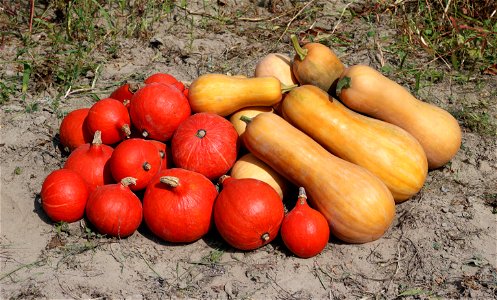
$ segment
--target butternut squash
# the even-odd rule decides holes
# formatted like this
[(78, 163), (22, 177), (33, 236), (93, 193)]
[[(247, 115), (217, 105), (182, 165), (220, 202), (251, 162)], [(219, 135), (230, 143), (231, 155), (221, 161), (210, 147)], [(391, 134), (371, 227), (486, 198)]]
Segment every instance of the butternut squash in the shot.
[(244, 133), (247, 123), (241, 120), (240, 118), (241, 116), (245, 116), (250, 118), (254, 117), (260, 113), (265, 112), (272, 112), (275, 110), (271, 107), (265, 106), (258, 106), (254, 107), (249, 107), (243, 108), (230, 115), (229, 119), (232, 124), (239, 135), (240, 136)]
[(347, 108), (318, 87), (310, 85), (304, 85), (289, 91), (282, 103), (282, 110), (284, 118), (319, 143), (329, 151), (343, 159), (366, 168), (382, 180), (391, 191), (397, 204), (408, 199), (418, 192), (424, 184), (428, 170), (427, 159), (423, 149), (417, 140), (407, 132), (399, 127), (386, 122), (361, 115)]
[(435, 105), (418, 100), (408, 90), (369, 66), (361, 65), (355, 65), (346, 69), (342, 74), (336, 92), (342, 102), (351, 109), (356, 111), (399, 126), (414, 136), (421, 144), (426, 154), (429, 169), (436, 169), (446, 164), (457, 154), (461, 144), (461, 129), (456, 119), (445, 110)]
[(279, 53), (270, 53), (263, 57), (257, 64), (255, 69), (254, 76), (257, 77), (273, 76), (280, 80), (283, 85), (289, 86), (297, 84), (297, 80), (293, 74), (291, 64), (291, 59), (286, 55)]
[(256, 157), (251, 153), (247, 153), (239, 158), (235, 163), (232, 168), (230, 172), (231, 177), (238, 179), (245, 178), (254, 178), (265, 182), (275, 189), (275, 190), (279, 195), (282, 200), (285, 194), (286, 194), (290, 184), (286, 179), (275, 171), (265, 163)]
[(236, 111), (242, 108), (250, 106), (271, 106), (281, 101), (282, 97), (282, 87), (280, 82), (277, 78), (273, 77), (242, 78), (220, 74), (206, 74), (200, 76), (194, 80), (190, 86), (188, 96), (190, 105), (193, 112), (208, 112), (215, 113), (222, 116), (227, 116)]
[(295, 185), (304, 187), (308, 194), (311, 205), (325, 216), (330, 226), (330, 230), (337, 238), (350, 243), (362, 243), (372, 241), (381, 237), (390, 226), (395, 216), (395, 203), (391, 193), (382, 181), (364, 168), (341, 159), (333, 155), (311, 138), (274, 113), (261, 113), (252, 119), (248, 124), (243, 137), (246, 146), (253, 154)]
[(301, 85), (309, 84), (314, 85), (328, 92), (329, 91), (334, 92), (336, 84), (340, 75), (345, 68), (343, 64), (333, 51), (328, 47), (320, 43), (314, 42), (308, 43), (301, 47), (296, 36), (292, 34), (291, 39), (296, 53), (292, 63), (292, 72)]

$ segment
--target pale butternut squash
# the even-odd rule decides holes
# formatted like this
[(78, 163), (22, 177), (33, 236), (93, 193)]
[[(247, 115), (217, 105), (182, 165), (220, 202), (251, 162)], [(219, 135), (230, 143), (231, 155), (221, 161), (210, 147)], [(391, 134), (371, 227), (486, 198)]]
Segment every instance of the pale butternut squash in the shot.
[(402, 128), (414, 136), (422, 145), (427, 157), (429, 169), (436, 169), (446, 164), (457, 154), (461, 144), (461, 129), (456, 119), (447, 111), (435, 105), (418, 100), (408, 90), (369, 66), (361, 65), (355, 65), (346, 69), (342, 74), (336, 91), (339, 98), (346, 106), (353, 110), (396, 125)]
[(287, 55), (279, 53), (269, 53), (260, 60), (258, 62), (255, 69), (254, 76), (257, 77), (262, 77), (273, 76), (280, 80), (283, 85), (289, 86), (297, 84), (297, 80), (293, 74), (291, 64), (291, 59)]
[(428, 169), (426, 156), (419, 142), (408, 132), (395, 125), (359, 114), (347, 108), (321, 89), (311, 85), (305, 85), (294, 89), (289, 92), (282, 103), (282, 111), (284, 118), (319, 143), (328, 150), (339, 157), (348, 161), (366, 168), (382, 180), (390, 190), (397, 203), (407, 200), (421, 189), (425, 181)]
[(242, 78), (220, 74), (206, 74), (200, 76), (194, 80), (190, 86), (188, 97), (191, 108), (193, 112), (208, 112), (215, 113), (222, 116), (227, 116), (236, 111), (245, 107), (252, 106), (271, 106), (281, 101), (283, 89), (280, 82), (277, 78), (273, 77)]
[(306, 189), (311, 205), (325, 216), (330, 226), (331, 232), (338, 238), (346, 242), (355, 243), (362, 243), (372, 241), (381, 237), (390, 226), (395, 216), (395, 203), (391, 193), (383, 182), (366, 169), (334, 156), (311, 138), (274, 113), (262, 113), (250, 120), (243, 137), (245, 144), (252, 153), (297, 186), (302, 186)]
[(256, 157), (251, 153), (247, 153), (239, 158), (235, 163), (232, 168), (230, 172), (231, 177), (238, 179), (245, 178), (254, 178), (265, 182), (275, 189), (275, 190), (279, 195), (282, 200), (285, 194), (286, 194), (290, 184), (284, 177), (275, 171), (265, 163)]

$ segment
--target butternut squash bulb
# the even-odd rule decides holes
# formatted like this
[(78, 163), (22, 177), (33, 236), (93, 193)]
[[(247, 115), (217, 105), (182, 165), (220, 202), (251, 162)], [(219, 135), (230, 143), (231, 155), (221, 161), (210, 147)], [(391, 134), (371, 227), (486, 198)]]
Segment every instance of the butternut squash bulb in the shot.
[(282, 109), (284, 118), (319, 143), (329, 151), (343, 159), (366, 168), (382, 180), (390, 190), (397, 203), (407, 200), (421, 189), (426, 179), (428, 168), (426, 155), (418, 141), (406, 131), (395, 125), (359, 114), (349, 109), (317, 87), (310, 85), (305, 85), (294, 89), (289, 92), (282, 103)]
[(342, 74), (336, 91), (339, 98), (346, 106), (353, 110), (396, 125), (402, 128), (414, 136), (420, 143), (426, 153), (429, 169), (436, 169), (446, 164), (457, 154), (461, 144), (461, 129), (456, 119), (447, 111), (435, 105), (418, 100), (408, 90), (369, 66), (361, 65), (355, 65), (346, 69)]
[(262, 113), (250, 120), (243, 136), (245, 144), (252, 154), (263, 161), (294, 184), (305, 188), (312, 206), (323, 214), (327, 220), (332, 234), (343, 241), (351, 243), (363, 243), (375, 240), (381, 237), (390, 226), (395, 216), (395, 203), (391, 193), (383, 182), (366, 169), (346, 161), (333, 155), (311, 138), (274, 113)]

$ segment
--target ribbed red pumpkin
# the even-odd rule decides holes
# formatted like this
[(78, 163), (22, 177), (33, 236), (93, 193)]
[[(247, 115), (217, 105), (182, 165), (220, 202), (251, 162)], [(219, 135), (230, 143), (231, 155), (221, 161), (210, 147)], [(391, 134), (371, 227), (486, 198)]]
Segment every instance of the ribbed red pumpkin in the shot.
[(142, 205), (139, 198), (129, 189), (128, 185), (133, 184), (134, 178), (125, 178), (120, 183), (101, 186), (94, 190), (89, 196), (86, 208), (86, 215), (91, 224), (93, 224), (99, 233), (121, 238), (129, 236), (135, 232), (139, 226), (142, 220)]
[(88, 113), (87, 120), (87, 125), (91, 134), (94, 134), (97, 130), (101, 131), (102, 141), (104, 144), (111, 145), (119, 142), (126, 138), (131, 134), (130, 127), (130, 119), (128, 111), (124, 105), (120, 101), (110, 98), (106, 98), (100, 100), (94, 104), (93, 104)]
[(62, 121), (60, 125), (59, 131), (59, 135), (60, 143), (64, 146), (66, 151), (71, 151), (83, 144), (91, 142), (92, 136), (86, 125), (86, 118), (89, 112), (89, 108), (80, 108), (72, 111), (65, 116)]
[(97, 131), (91, 144), (84, 144), (75, 149), (69, 156), (64, 164), (64, 168), (72, 170), (81, 175), (82, 178), (87, 182), (89, 191), (92, 192), (97, 187), (105, 184), (114, 183), (114, 180), (111, 173), (109, 161), (113, 151), (113, 148), (107, 145), (103, 144), (101, 140), (100, 131)]
[(191, 112), (190, 106), (188, 101), (181, 91), (171, 85), (156, 83), (151, 83), (138, 90), (132, 97), (129, 109), (132, 122), (135, 127), (141, 132), (141, 136), (160, 141), (168, 141), (173, 135), (180, 123), (190, 116)]
[(220, 180), (222, 185), (222, 189), (214, 205), (214, 212), (213, 212), (215, 224), (220, 234), (226, 242), (235, 248), (242, 250), (254, 250), (272, 241), (278, 234), (284, 215), (284, 209), (283, 204), (277, 192), (268, 184), (259, 180), (251, 178), (237, 179), (227, 176), (223, 176)]
[(83, 179), (78, 173), (68, 169), (60, 169), (52, 172), (46, 177), (43, 183), (40, 195), (42, 207), (45, 212), (52, 221), (57, 222), (62, 221), (70, 223), (80, 220), (83, 216), (85, 211), (85, 207), (89, 194), (86, 182)]
[(281, 236), (284, 243), (289, 250), (296, 255), (302, 258), (307, 258), (312, 257), (322, 252), (328, 242), (330, 234), (330, 229), (327, 221), (323, 215), (318, 211), (310, 207), (307, 203), (307, 197), (304, 188), (300, 186), (298, 199), (295, 206), (284, 218), (281, 227)]
[(143, 211), (144, 219), (148, 227), (155, 235), (168, 242), (187, 243), (197, 240), (206, 234), (209, 230), (212, 223), (212, 211), (213, 205), (218, 193), (213, 183), (204, 176), (195, 172), (178, 168), (174, 168), (160, 171), (157, 175), (150, 183), (147, 187), (143, 199)]
[(238, 151), (238, 134), (232, 124), (226, 119), (214, 113), (196, 113), (181, 123), (173, 137), (171, 144), (171, 151), (175, 166), (201, 173), (211, 180), (215, 180), (226, 173), (232, 167), (236, 160)]
[(136, 179), (136, 183), (128, 187), (132, 190), (136, 191), (144, 189), (150, 181), (157, 173), (161, 167), (162, 160), (156, 146), (149, 141), (138, 138), (132, 138), (119, 143), (114, 150), (110, 159), (110, 167), (113, 178), (118, 182), (127, 177), (132, 177)]

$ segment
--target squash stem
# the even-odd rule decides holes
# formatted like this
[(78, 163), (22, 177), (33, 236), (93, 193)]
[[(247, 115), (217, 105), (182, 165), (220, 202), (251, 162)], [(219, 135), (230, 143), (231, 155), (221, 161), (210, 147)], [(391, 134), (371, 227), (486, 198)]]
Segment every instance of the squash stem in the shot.
[(145, 171), (149, 171), (152, 167), (150, 163), (149, 162), (145, 162), (142, 166)]
[(198, 138), (202, 138), (205, 137), (206, 133), (206, 130), (202, 129), (199, 129), (196, 134), (196, 135)]
[(175, 187), (179, 186), (179, 178), (172, 176), (164, 176), (160, 177), (160, 182), (168, 185), (169, 186), (174, 188)]
[(240, 118), (240, 120), (248, 124), (252, 121), (252, 118), (248, 117), (249, 116), (242, 115)]
[(130, 125), (128, 124), (124, 124), (121, 128), (127, 139), (128, 138), (129, 138), (131, 134), (131, 132)]
[(342, 90), (343, 89), (345, 89), (350, 88), (351, 84), (351, 78), (346, 76), (342, 78), (337, 82), (336, 93), (339, 97)]
[(282, 94), (290, 91), (294, 88), (298, 87), (298, 84), (289, 85), (281, 84), (281, 90)]
[(92, 141), (92, 145), (101, 145), (102, 143), (101, 135), (101, 131), (97, 130), (98, 131), (95, 131), (93, 140)]
[(294, 48), (301, 61), (303, 61), (307, 55), (308, 54), (308, 50), (301, 47), (296, 36), (297, 35), (292, 34), (291, 37), (290, 36)]
[(261, 237), (261, 239), (265, 242), (267, 242), (268, 241), (270, 237), (269, 233), (264, 233)]
[(135, 185), (136, 185), (137, 179), (132, 177), (126, 177), (121, 180), (121, 182), (122, 186), (127, 187), (132, 184)]
[(306, 193), (304, 187), (299, 187), (298, 198), (299, 204), (301, 205), (305, 204), (307, 198)]

